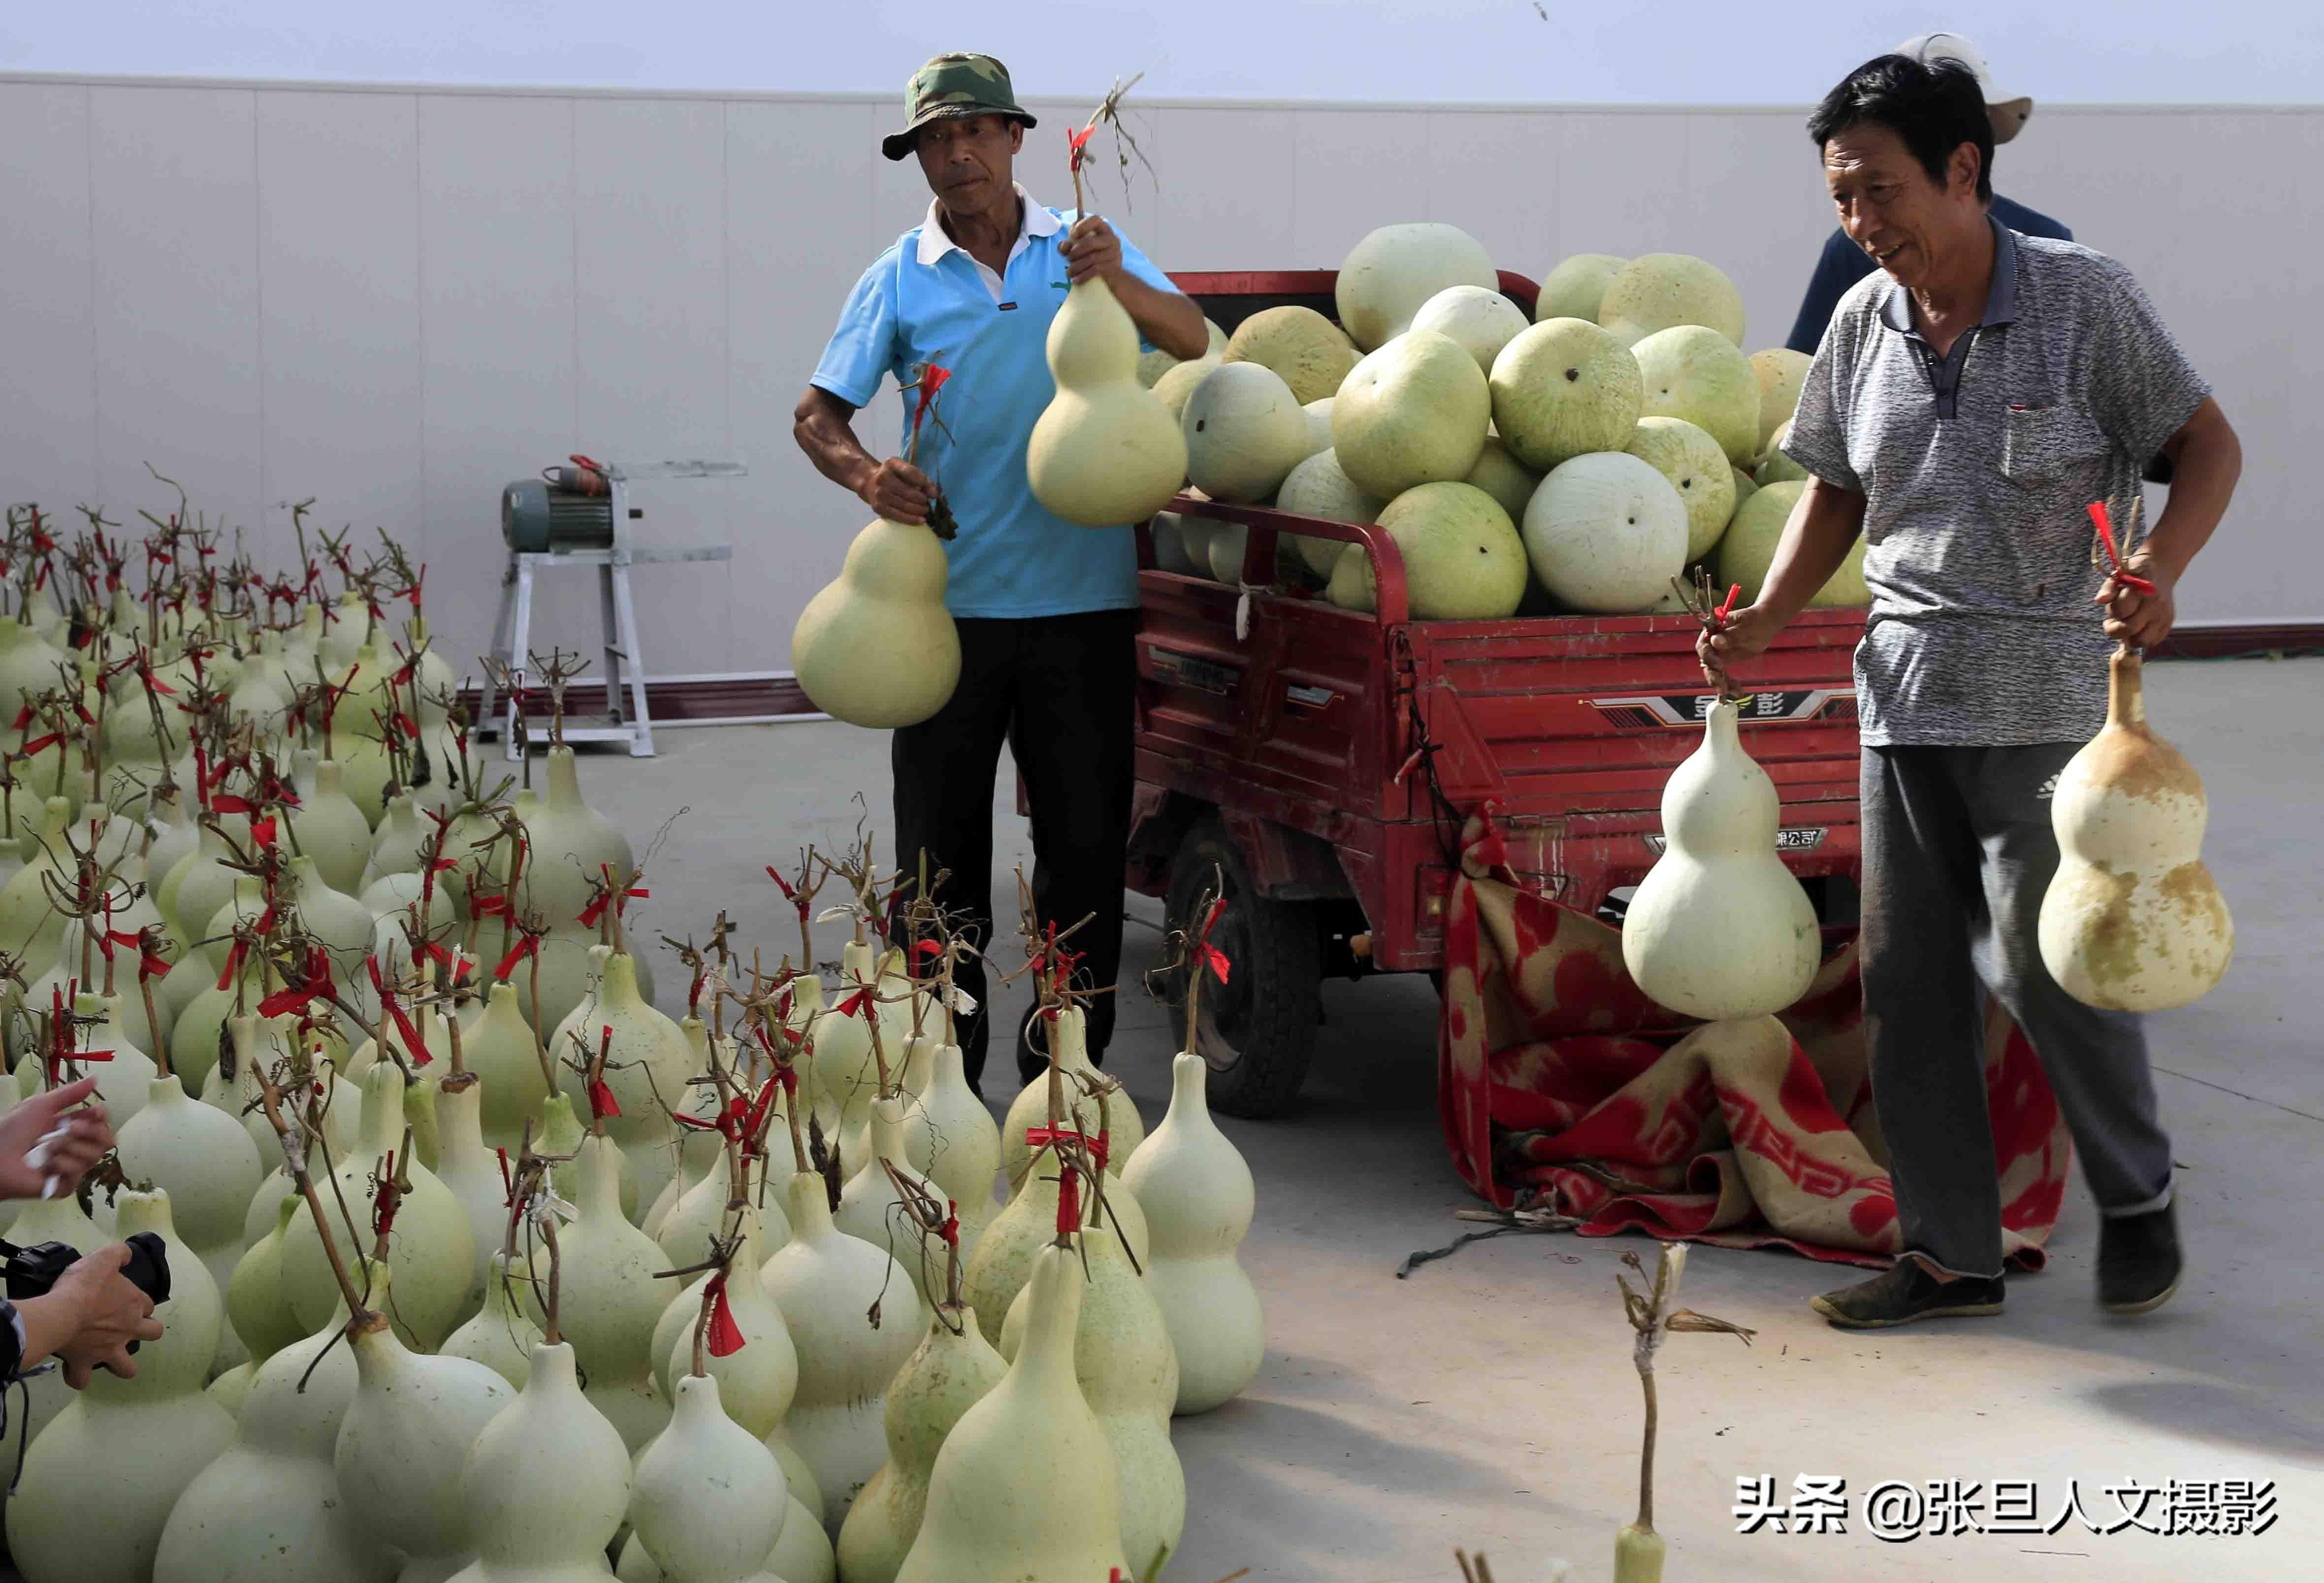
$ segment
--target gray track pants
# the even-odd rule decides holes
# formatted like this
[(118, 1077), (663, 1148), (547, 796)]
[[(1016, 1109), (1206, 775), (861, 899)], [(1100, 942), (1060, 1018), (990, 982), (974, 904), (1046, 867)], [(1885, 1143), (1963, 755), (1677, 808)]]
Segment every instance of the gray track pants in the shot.
[(1865, 747), (1862, 756), (1863, 883), (1861, 953), (1870, 1081), (1889, 1152), (1904, 1246), (1953, 1274), (1987, 1277), (2002, 1272), (2000, 1201), (1983, 1073), (1981, 980), (2031, 1039), (2059, 1100), (2096, 1201), (2109, 1216), (2144, 1212), (2169, 1201), (2171, 1146), (2161, 1127), (2142, 1024), (2137, 1016), (2094, 1010), (2064, 993), (2042, 963), (2037, 941), (2039, 907), (2060, 859), (2051, 823), (2050, 787), (2080, 743), (2012, 747)]

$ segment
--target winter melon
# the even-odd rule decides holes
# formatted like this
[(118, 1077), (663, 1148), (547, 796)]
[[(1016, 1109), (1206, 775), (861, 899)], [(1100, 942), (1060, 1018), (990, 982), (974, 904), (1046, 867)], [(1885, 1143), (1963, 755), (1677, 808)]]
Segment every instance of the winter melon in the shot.
[(1763, 455), (1757, 459), (1754, 471), (1755, 481), (1762, 486), (1788, 482), (1804, 482), (1810, 475), (1809, 471), (1782, 449), (1791, 435), (1791, 421), (1787, 419), (1774, 431)]
[(1657, 332), (1682, 326), (1701, 326), (1715, 330), (1739, 351), (1746, 328), (1741, 294), (1723, 272), (1702, 259), (1677, 253), (1653, 253), (1632, 259), (1605, 285), (1597, 321), (1628, 346)]
[(1300, 404), (1281, 377), (1258, 363), (1222, 363), (1204, 375), (1187, 400), (1181, 420), (1188, 456), (1187, 475), (1193, 484), (1218, 502), (1256, 502), (1272, 494), (1286, 474), (1306, 454), (1308, 426)]
[(1529, 324), (1522, 309), (1496, 289), (1460, 284), (1439, 292), (1424, 303), (1412, 320), (1410, 328), (1432, 330), (1447, 336), (1472, 354), (1481, 372), (1489, 373), (1500, 350)]
[(1628, 261), (1612, 255), (1582, 253), (1561, 261), (1543, 280), (1537, 297), (1535, 316), (1536, 323), (1560, 318), (1577, 318), (1597, 323), (1606, 287)]
[(1601, 613), (1641, 612), (1657, 601), (1687, 562), (1688, 510), (1667, 478), (1646, 462), (1626, 452), (1602, 452), (1575, 457), (1552, 471), (1535, 492), (1523, 520), (1523, 538), (1535, 573), (1551, 594), (1571, 610)]
[[(1139, 382), (1151, 389), (1172, 368), (1179, 365), (1182, 361), (1168, 352), (1157, 348), (1140, 354), (1137, 373)], [(1228, 336), (1217, 324), (1206, 318), (1204, 321), (1208, 343), (1204, 360), (1217, 360), (1223, 352), (1228, 343)]]
[(1539, 323), (1514, 337), (1496, 358), (1489, 381), (1494, 428), (1515, 456), (1528, 466), (1545, 471), (1582, 454), (1623, 449), (1643, 411), (1643, 379), (1631, 352), (1605, 330), (1582, 319), (1561, 318)]
[[(1718, 546), (1716, 580), (1721, 586), (1741, 585), (1740, 604), (1755, 603), (1762, 593), (1789, 518), (1806, 488), (1804, 482), (1786, 481), (1765, 485), (1739, 508)], [(1809, 601), (1811, 608), (1861, 607), (1871, 603), (1863, 571), (1865, 539), (1859, 535), (1840, 566)]]
[(1665, 474), (1687, 507), (1689, 524), (1686, 561), (1697, 561), (1718, 541), (1735, 509), (1733, 469), (1715, 440), (1699, 427), (1676, 418), (1652, 416), (1642, 418), (1627, 449)]
[(1487, 251), (1475, 238), (1450, 225), (1425, 222), (1392, 225), (1376, 229), (1362, 239), (1343, 259), (1334, 285), (1338, 321), (1360, 352), (1370, 353), (1408, 328), (1414, 316), (1429, 299), (1448, 287), (1465, 284), (1491, 289), (1499, 279)]
[(1523, 513), (1543, 474), (1517, 459), (1499, 437), (1489, 435), (1477, 462), (1463, 481), (1487, 492), (1516, 522), (1522, 520)]
[(1464, 483), (1446, 481), (1421, 484), (1397, 496), (1380, 513), (1378, 523), (1395, 539), (1403, 557), (1411, 614), (1421, 621), (1503, 618), (1515, 613), (1526, 588), (1527, 567), (1526, 547), (1507, 512), (1485, 492)]
[(1242, 321), (1230, 338), (1222, 358), (1225, 363), (1250, 362), (1270, 369), (1285, 381), (1301, 405), (1333, 396), (1360, 355), (1342, 329), (1314, 309), (1292, 304), (1263, 309)]
[[(1327, 448), (1302, 461), (1286, 479), (1277, 495), (1276, 507), (1286, 512), (1334, 521), (1376, 523), (1386, 502), (1361, 490), (1341, 468), (1335, 451)], [(1288, 542), (1317, 576), (1330, 576), (1345, 546), (1343, 541), (1303, 535), (1289, 535)]]
[(1349, 374), (1334, 400), (1332, 415), (1333, 446), (1347, 474), (1367, 492), (1388, 499), (1424, 483), (1460, 481), (1475, 466), (1491, 415), (1492, 400), (1487, 379), (1469, 353), (1447, 336), (1431, 331), (1412, 331), (1366, 355)]
[(1764, 453), (1777, 428), (1788, 423), (1794, 416), (1806, 373), (1813, 362), (1812, 356), (1784, 347), (1765, 349), (1752, 354), (1748, 359), (1758, 381), (1760, 392), (1758, 449)]
[(1759, 383), (1747, 357), (1719, 332), (1704, 327), (1685, 325), (1649, 334), (1631, 347), (1643, 382), (1643, 414), (1680, 418), (1708, 432), (1732, 463), (1745, 463), (1757, 453)]

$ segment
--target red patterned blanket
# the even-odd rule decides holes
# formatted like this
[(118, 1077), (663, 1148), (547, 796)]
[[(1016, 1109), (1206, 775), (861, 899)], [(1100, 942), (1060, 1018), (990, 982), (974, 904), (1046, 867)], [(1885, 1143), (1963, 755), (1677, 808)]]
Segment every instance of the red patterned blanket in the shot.
[[(1854, 939), (1836, 936), (1809, 995), (1783, 1016), (1701, 1025), (1648, 1001), (1626, 972), (1615, 928), (1536, 894), (1518, 879), (1489, 812), (1470, 820), (1449, 903), (1440, 1041), (1440, 1113), (1456, 1168), (1473, 1190), (1499, 1207), (1539, 1208), (1579, 1219), (1583, 1236), (1632, 1229), (1732, 1247), (1783, 1246), (1814, 1259), (1885, 1266), (1900, 1249), (1895, 1208), (1868, 1081)], [(2068, 1133), (2032, 1046), (1997, 1004), (1987, 1013), (1986, 1067), (1989, 1110), (2004, 1203), (2004, 1247), (2013, 1265), (2039, 1268), (2071, 1162)]]

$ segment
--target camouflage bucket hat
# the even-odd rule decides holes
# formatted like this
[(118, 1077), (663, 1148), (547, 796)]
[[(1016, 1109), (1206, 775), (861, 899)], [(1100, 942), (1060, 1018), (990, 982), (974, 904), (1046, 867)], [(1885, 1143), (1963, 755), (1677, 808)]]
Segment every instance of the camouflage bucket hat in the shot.
[(882, 151), (890, 161), (901, 161), (913, 152), (918, 128), (933, 120), (990, 114), (1012, 116), (1028, 128), (1037, 125), (1036, 118), (1014, 103), (1013, 88), (1006, 68), (995, 59), (982, 54), (951, 53), (934, 58), (910, 78), (906, 95), (907, 127), (882, 139)]

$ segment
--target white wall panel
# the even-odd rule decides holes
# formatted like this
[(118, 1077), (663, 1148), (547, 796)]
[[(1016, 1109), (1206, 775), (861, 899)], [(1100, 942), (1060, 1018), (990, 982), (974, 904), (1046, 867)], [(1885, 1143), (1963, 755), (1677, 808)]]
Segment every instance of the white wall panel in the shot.
[(1462, 213), (1475, 206), (1462, 199), (1484, 197), (1491, 189), (1490, 167), (1459, 169), (1436, 161), (1430, 147), (1430, 115), (1420, 110), (1318, 110), (1297, 114), (1290, 141), (1296, 164), (1291, 188), (1292, 231), (1288, 268), (1333, 268), (1361, 238), (1379, 225), (1431, 218), (1432, 198), (1440, 194)]
[[(736, 558), (728, 569), (733, 639), (715, 669), (788, 669), (790, 630), (808, 597), (838, 571), (851, 537), (869, 520), (866, 507), (817, 474), (791, 437), (792, 417), (850, 288), (891, 237), (885, 214), (874, 222), (872, 163), (886, 164), (872, 141), (879, 121), (871, 106), (841, 106), (852, 118), (821, 107), (767, 103), (734, 103), (725, 106), (728, 179), (725, 194), (725, 283), (730, 346), (726, 381), (733, 456), (750, 469), (749, 479), (733, 487), (729, 522)], [(856, 426), (860, 439), (885, 454), (895, 438), (892, 398), (883, 394)], [(825, 238), (823, 246), (800, 248), (802, 229)]]
[[(729, 458), (725, 217), (725, 115), (715, 101), (586, 98), (574, 101), (577, 235), (576, 275), (579, 356), (578, 426), (584, 450), (600, 459)], [(728, 568), (716, 563), (669, 563), (637, 567), (641, 645), (655, 673), (685, 674), (727, 667), (729, 630)], [(727, 541), (727, 483), (683, 479), (638, 485), (633, 501), (647, 515), (633, 529), (643, 546), (676, 548)]]
[[(350, 525), (358, 562), (375, 553), (382, 527), (423, 558), (428, 548), (420, 531), (424, 456), (420, 372), (419, 179), (415, 101), (409, 97), (281, 92), (255, 96), (265, 500), (271, 502), (312, 497), (318, 502), (310, 523), (335, 531)], [(280, 514), (270, 510), (270, 549), (290, 564)]]
[[(463, 664), (488, 644), (503, 556), (496, 519), (502, 485), (580, 448), (576, 315), (576, 219), (572, 101), (533, 97), (425, 96), (418, 103), (422, 338), (424, 523), (430, 560), (429, 609), (447, 652)], [(537, 645), (594, 646), (595, 594), (584, 572), (543, 577), (536, 617)]]
[(111, 518), (139, 526), (135, 507), (157, 508), (169, 499), (145, 470), (148, 464), (181, 483), (215, 521), (220, 513), (263, 543), (275, 520), (288, 520), (264, 496), (254, 93), (242, 89), (101, 87), (92, 89), (88, 172), (92, 213), (96, 387), (99, 415), (97, 490)]
[(89, 88), (76, 85), (29, 86), (0, 93), (0, 347), (5, 347), (8, 373), (0, 380), (0, 500), (39, 502), (54, 512), (97, 497), (97, 404), (94, 351), (93, 265), (89, 183)]
[[(732, 456), (752, 473), (735, 484), (667, 483), (642, 494), (647, 542), (733, 541), (729, 567), (647, 567), (639, 574), (648, 658), (656, 673), (781, 668), (797, 608), (835, 568), (862, 509), (814, 474), (789, 439), (789, 413), (854, 277), (927, 203), (918, 165), (879, 158), (875, 141), (897, 115), (889, 99), (124, 84), (0, 78), (0, 494), (63, 508), (96, 497), (116, 520), (161, 502), (143, 460), (180, 475), (203, 506), (279, 542), (284, 500), (314, 493), (320, 521), (387, 526), (430, 560), (430, 604), (449, 652), (484, 646), (503, 559), (494, 515), (501, 483), (575, 451)], [(1536, 278), (1569, 252), (1693, 251), (1720, 262), (1744, 292), (1753, 347), (1781, 340), (1830, 221), (1799, 112), (1133, 103), (1132, 125), (1155, 169), (1127, 198), (1104, 166), (1100, 198), (1166, 269), (1327, 267), (1373, 225), (1429, 217), (1470, 228), (1506, 267)], [(2310, 514), (2294, 481), (2324, 439), (2324, 419), (2298, 397), (2316, 356), (2324, 113), (2045, 107), (1997, 162), (2001, 190), (2056, 216), (2136, 271), (2240, 427), (2247, 468), (2234, 515), (2185, 591), (2190, 621), (2324, 618), (2324, 599), (2293, 575)], [(1046, 202), (1067, 204), (1063, 132), (1088, 106), (1043, 103), (1019, 173)], [(595, 648), (595, 590), (583, 575), (543, 589), (538, 640)], [(860, 428), (875, 450), (895, 443), (890, 397)]]

